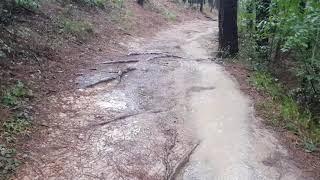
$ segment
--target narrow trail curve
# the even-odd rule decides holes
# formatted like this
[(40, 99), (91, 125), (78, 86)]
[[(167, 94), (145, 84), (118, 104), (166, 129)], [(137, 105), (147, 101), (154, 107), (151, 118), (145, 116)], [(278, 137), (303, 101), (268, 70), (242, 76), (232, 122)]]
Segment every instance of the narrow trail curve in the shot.
[[(128, 180), (134, 179), (157, 180), (168, 179), (174, 174), (174, 179), (196, 180), (235, 179), (253, 180), (258, 179), (305, 179), (303, 172), (296, 167), (284, 149), (270, 132), (261, 126), (255, 117), (250, 99), (240, 92), (238, 85), (224, 70), (220, 65), (210, 61), (210, 51), (214, 51), (217, 33), (217, 23), (213, 21), (203, 21), (197, 20), (173, 26), (167, 30), (160, 32), (152, 39), (140, 39), (132, 40), (128, 45), (133, 52), (141, 52), (116, 59), (119, 63), (101, 63), (96, 66), (96, 71), (91, 71), (78, 78), (79, 89), (74, 92), (67, 92), (50, 97), (50, 105), (46, 110), (49, 116), (42, 122), (47, 128), (42, 130), (37, 137), (32, 140), (26, 148), (29, 149), (27, 162), (16, 175), (16, 179), (100, 179), (115, 180), (119, 179)], [(182, 167), (178, 164), (194, 146), (200, 143)]]

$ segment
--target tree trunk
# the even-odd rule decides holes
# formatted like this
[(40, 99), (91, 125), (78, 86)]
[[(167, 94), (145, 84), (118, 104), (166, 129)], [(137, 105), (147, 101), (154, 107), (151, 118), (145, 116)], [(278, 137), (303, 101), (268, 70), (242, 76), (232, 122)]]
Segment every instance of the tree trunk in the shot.
[(238, 37), (237, 16), (237, 11), (238, 3), (237, 5), (238, 0), (219, 0), (219, 49), (224, 52), (223, 54), (227, 56), (233, 56), (237, 54), (239, 49), (238, 46)]
[(204, 0), (201, 0), (200, 5), (200, 12), (204, 12), (203, 11)]
[(144, 2), (144, 0), (139, 0), (137, 1), (139, 5), (143, 6)]

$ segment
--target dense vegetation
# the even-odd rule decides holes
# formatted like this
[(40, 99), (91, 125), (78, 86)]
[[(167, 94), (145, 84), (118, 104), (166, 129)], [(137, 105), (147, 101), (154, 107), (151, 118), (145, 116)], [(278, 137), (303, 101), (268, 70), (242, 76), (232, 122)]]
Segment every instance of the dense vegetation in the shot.
[[(272, 94), (275, 103), (280, 105), (282, 124), (302, 137), (305, 146), (311, 150), (315, 150), (320, 141), (320, 56), (320, 4), (318, 0), (241, 0), (239, 6), (240, 10), (238, 23), (240, 34), (241, 46), (240, 57), (250, 63), (257, 72), (254, 77), (254, 84)], [(271, 109), (273, 107), (267, 106)]]

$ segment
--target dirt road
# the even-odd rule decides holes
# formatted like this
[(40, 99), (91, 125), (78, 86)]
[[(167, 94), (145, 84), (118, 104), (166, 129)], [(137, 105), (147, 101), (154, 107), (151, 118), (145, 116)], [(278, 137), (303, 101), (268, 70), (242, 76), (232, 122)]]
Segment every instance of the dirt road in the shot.
[(160, 32), (151, 39), (133, 39), (125, 43), (133, 53), (111, 60), (106, 57), (88, 70), (75, 81), (80, 85), (77, 91), (64, 93), (50, 97), (47, 119), (42, 122), (45, 127), (37, 137), (29, 143), (30, 149), (27, 162), (20, 170), (17, 179), (97, 179), (116, 180), (143, 179), (147, 180), (178, 179), (192, 180), (235, 179), (253, 180), (260, 179), (305, 179), (303, 174), (289, 158), (286, 151), (269, 131), (261, 126), (254, 116), (250, 99), (240, 92), (237, 84), (220, 65), (212, 62), (210, 53), (216, 50), (217, 23), (213, 21), (202, 21), (198, 20), (177, 25)]

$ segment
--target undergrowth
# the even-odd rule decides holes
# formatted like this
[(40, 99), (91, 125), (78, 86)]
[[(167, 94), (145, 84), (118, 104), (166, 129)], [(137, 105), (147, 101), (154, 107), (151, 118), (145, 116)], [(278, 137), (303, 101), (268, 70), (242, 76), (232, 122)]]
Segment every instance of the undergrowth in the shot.
[(2, 144), (0, 144), (0, 178), (2, 179), (6, 179), (7, 176), (15, 172), (16, 168), (19, 166), (20, 162), (15, 158), (16, 154), (16, 150), (8, 147)]
[(177, 15), (175, 13), (168, 10), (165, 10), (163, 13), (166, 19), (170, 21), (176, 21), (177, 17)]
[(37, 10), (35, 9), (39, 8), (39, 1), (37, 0), (15, 0), (15, 5), (18, 7), (26, 8), (32, 10)]
[[(239, 14), (238, 23), (240, 38), (240, 47), (239, 59), (243, 60), (248, 65), (256, 72), (251, 79), (251, 83), (260, 90), (266, 93), (272, 99), (267, 102), (263, 102), (261, 107), (275, 110), (275, 114), (269, 113), (272, 118), (274, 123), (281, 122), (282, 125), (299, 136), (305, 147), (308, 151), (312, 151), (316, 150), (320, 143), (320, 94), (320, 78), (319, 74), (320, 66), (319, 60), (320, 54), (318, 50), (320, 46), (319, 42), (320, 36), (320, 6), (319, 1), (315, 0), (304, 1), (286, 0), (277, 0), (263, 1), (247, 0), (239, 2)], [(267, 110), (264, 111), (268, 114)]]
[(302, 144), (306, 150), (306, 151), (311, 152), (316, 150), (320, 143), (320, 125), (314, 121), (312, 116), (308, 109), (300, 106), (296, 100), (292, 97), (286, 93), (283, 86), (270, 74), (266, 72), (261, 71), (257, 71), (250, 77), (250, 84), (254, 86), (258, 90), (268, 95), (270, 97), (265, 100), (257, 104), (257, 108), (260, 113), (266, 118), (275, 126), (279, 126), (287, 129), (300, 137)]
[(30, 113), (25, 107), (29, 99), (32, 95), (31, 91), (26, 88), (23, 83), (19, 82), (3, 92), (1, 98), (1, 106), (6, 108), (10, 110), (11, 115), (7, 116), (6, 119), (1, 118), (1, 123), (0, 134), (1, 138), (0, 149), (0, 179), (6, 179), (10, 174), (14, 172), (20, 163), (19, 162), (16, 157), (16, 151), (14, 147), (16, 146), (17, 138), (21, 136), (29, 134), (29, 129), (31, 125), (31, 120)]
[(78, 21), (65, 18), (60, 21), (62, 21), (61, 26), (62, 26), (62, 30), (64, 33), (72, 35), (76, 37), (76, 38), (80, 40), (84, 40), (87, 39), (89, 35), (93, 34), (94, 30), (93, 31), (93, 26), (91, 23), (84, 21)]

